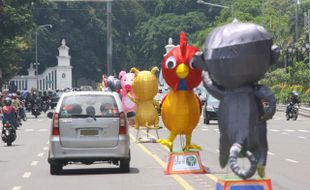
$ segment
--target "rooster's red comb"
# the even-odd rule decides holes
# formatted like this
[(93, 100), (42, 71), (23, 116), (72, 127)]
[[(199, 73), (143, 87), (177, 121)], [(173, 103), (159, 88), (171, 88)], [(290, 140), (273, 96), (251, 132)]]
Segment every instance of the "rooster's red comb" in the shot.
[(182, 31), (180, 34), (180, 46), (182, 55), (185, 56), (186, 55), (187, 41), (185, 33)]

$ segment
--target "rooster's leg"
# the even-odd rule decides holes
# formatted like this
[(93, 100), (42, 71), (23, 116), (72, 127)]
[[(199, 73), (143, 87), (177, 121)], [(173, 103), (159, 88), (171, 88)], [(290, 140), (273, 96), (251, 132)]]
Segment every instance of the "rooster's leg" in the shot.
[(194, 144), (191, 144), (191, 134), (187, 134), (189, 135), (186, 135), (186, 145), (183, 149), (183, 151), (190, 151), (192, 149), (201, 150), (203, 149), (199, 146)]
[(176, 136), (176, 134), (172, 133), (171, 132), (168, 138), (169, 139), (158, 139), (157, 142), (169, 148), (170, 152), (172, 152), (173, 146), (173, 142)]

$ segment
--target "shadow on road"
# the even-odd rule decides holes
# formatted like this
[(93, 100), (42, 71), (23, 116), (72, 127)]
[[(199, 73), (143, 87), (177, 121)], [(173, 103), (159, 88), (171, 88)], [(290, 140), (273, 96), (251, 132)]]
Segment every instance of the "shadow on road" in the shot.
[(11, 146), (7, 146), (6, 144), (2, 147), (11, 148), (9, 147), (14, 147), (25, 146), (22, 144), (12, 144)]
[[(91, 169), (65, 169), (59, 174), (62, 175), (95, 175), (112, 174), (120, 174), (122, 173), (119, 168), (97, 168), (93, 169), (93, 168)], [(128, 173), (123, 173), (126, 174), (138, 174), (140, 172), (139, 169), (135, 168), (130, 168), (130, 172)]]

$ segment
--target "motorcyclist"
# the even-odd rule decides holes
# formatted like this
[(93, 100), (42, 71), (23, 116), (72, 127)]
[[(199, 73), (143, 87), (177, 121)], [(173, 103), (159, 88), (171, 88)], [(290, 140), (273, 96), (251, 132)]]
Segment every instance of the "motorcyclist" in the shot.
[(4, 101), (3, 100), (4, 105), (1, 110), (2, 114), (3, 112), (3, 117), (2, 121), (3, 125), (7, 122), (11, 123), (15, 130), (17, 126), (16, 113), (16, 112), (13, 106), (12, 105), (12, 99), (8, 97), (6, 97)]
[(41, 99), (39, 95), (38, 97), (38, 94), (34, 91), (31, 99), (32, 107), (33, 108), (34, 104), (35, 106), (36, 104), (41, 112)]
[(300, 107), (300, 102), (298, 98), (298, 93), (296, 91), (292, 91), (290, 94), (290, 96), (288, 98), (288, 104), (286, 108), (286, 113), (288, 114), (291, 110), (293, 107), (294, 106), (297, 104), (298, 107)]
[[(19, 113), (22, 108), (23, 110), (23, 106), (16, 93), (12, 93), (10, 96), (12, 100), (12, 105), (14, 109), (16, 114), (16, 119), (19, 115)], [(21, 119), (18, 119), (17, 126), (22, 125), (21, 121), (19, 120)]]

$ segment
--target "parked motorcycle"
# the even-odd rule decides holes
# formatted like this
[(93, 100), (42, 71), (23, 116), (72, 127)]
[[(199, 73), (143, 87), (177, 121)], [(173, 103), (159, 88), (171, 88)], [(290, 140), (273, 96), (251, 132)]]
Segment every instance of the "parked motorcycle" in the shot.
[(16, 133), (16, 129), (15, 128), (12, 124), (12, 123), (8, 121), (3, 124), (3, 126), (1, 136), (2, 140), (8, 145), (6, 146), (11, 146), (13, 141), (15, 141), (16, 137), (17, 137)]
[(288, 107), (288, 113), (286, 113), (286, 118), (287, 120), (294, 119), (292, 120), (297, 120), (298, 116), (298, 114), (299, 110), (297, 105), (289, 104)]
[(39, 104), (35, 104), (32, 106), (32, 110), (30, 111), (32, 111), (32, 115), (36, 116), (34, 117), (37, 118), (37, 116), (41, 114), (41, 111), (38, 105)]

